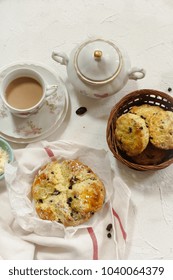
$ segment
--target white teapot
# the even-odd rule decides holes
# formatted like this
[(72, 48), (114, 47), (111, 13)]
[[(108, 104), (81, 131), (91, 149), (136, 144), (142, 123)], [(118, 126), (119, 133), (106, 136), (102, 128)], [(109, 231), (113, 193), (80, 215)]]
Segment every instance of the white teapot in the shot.
[(59, 63), (67, 66), (67, 72), (69, 80), (76, 90), (82, 94), (86, 95), (93, 98), (102, 98), (110, 96), (114, 94), (123, 88), (129, 79), (137, 80), (138, 79), (142, 79), (145, 75), (145, 70), (137, 67), (131, 68), (129, 59), (127, 55), (124, 51), (119, 49), (114, 43), (107, 40), (101, 39), (95, 39), (86, 41), (78, 47), (73, 50), (69, 59), (67, 55), (61, 52), (53, 51), (52, 58)]

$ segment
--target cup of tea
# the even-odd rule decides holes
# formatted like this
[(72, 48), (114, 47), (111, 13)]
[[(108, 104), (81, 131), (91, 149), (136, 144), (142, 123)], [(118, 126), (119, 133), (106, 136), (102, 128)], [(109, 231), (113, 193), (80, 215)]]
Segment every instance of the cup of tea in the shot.
[(17, 69), (10, 72), (3, 78), (0, 89), (0, 95), (3, 102), (10, 112), (19, 117), (25, 118), (38, 111), (42, 106), (47, 99), (47, 97), (54, 93), (58, 87), (57, 85), (47, 85), (43, 77), (37, 71), (25, 68)]

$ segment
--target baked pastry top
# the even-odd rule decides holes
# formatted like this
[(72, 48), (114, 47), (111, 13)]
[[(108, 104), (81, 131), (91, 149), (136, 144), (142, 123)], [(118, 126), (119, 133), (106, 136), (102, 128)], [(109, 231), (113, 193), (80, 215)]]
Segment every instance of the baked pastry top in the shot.
[(87, 166), (77, 160), (65, 160), (61, 162), (55, 161), (50, 162), (41, 168), (35, 177), (32, 186), (32, 197), (35, 202), (35, 208), (38, 215), (41, 219), (55, 221), (64, 224), (64, 226), (76, 226), (85, 222), (96, 212), (102, 208), (105, 197), (105, 187), (97, 175)]
[(118, 147), (122, 150), (126, 152), (126, 154), (130, 156), (134, 156), (140, 154), (146, 147), (149, 141), (149, 131), (147, 127), (144, 119), (137, 115), (131, 113), (127, 113), (122, 115), (116, 120), (116, 124), (115, 135)]
[(167, 150), (169, 149), (173, 149), (173, 112), (169, 111), (164, 111), (153, 115), (150, 119), (149, 121), (149, 125), (150, 141), (153, 145), (159, 148)]
[(151, 105), (147, 104), (142, 104), (144, 105), (137, 106), (133, 106), (130, 110), (129, 112), (137, 115), (144, 119), (147, 125), (148, 125), (150, 119), (154, 114), (159, 113), (165, 110), (163, 110), (163, 109), (158, 106)]

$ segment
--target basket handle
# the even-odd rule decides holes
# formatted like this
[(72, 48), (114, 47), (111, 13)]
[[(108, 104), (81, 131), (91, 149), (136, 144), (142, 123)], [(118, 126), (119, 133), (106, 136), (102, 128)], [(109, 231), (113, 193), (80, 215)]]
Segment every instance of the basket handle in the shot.
[(129, 71), (128, 75), (130, 80), (131, 79), (136, 80), (138, 79), (141, 79), (145, 77), (146, 72), (143, 68), (134, 67)]

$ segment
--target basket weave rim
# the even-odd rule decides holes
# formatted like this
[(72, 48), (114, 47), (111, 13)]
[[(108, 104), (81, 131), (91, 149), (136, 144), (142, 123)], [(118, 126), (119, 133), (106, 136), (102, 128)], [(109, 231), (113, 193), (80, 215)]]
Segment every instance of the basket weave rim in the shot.
[(137, 97), (138, 96), (149, 94), (158, 95), (164, 97), (170, 101), (171, 103), (172, 101), (172, 107), (173, 105), (173, 98), (172, 96), (167, 94), (164, 92), (156, 90), (150, 89), (142, 89), (134, 91), (130, 93), (129, 93), (117, 102), (114, 106), (111, 111), (115, 110), (113, 109), (117, 107), (118, 107), (127, 100), (130, 100), (128, 99), (133, 97), (133, 96)]

